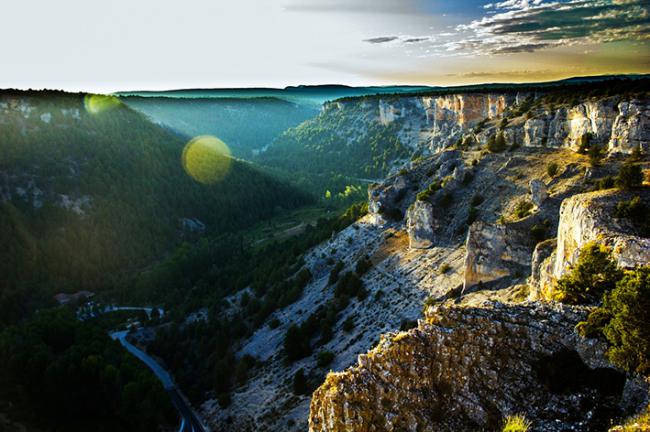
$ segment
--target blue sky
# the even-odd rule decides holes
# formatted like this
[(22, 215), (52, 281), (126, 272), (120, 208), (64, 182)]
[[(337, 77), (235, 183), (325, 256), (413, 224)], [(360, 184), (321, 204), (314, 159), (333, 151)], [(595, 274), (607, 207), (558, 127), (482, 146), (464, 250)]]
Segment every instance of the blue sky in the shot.
[(2, 7), (4, 37), (0, 41), (3, 57), (0, 87), (49, 88), (103, 92), (130, 89), (156, 89), (202, 87), (240, 87), (332, 83), (356, 85), (377, 84), (421, 84), (444, 85), (484, 82), (549, 80), (571, 76), (610, 73), (646, 73), (650, 71), (650, 0), (459, 0), (443, 1), (421, 0), (154, 0), (113, 0), (107, 3), (84, 0), (23, 0), (6, 2)]

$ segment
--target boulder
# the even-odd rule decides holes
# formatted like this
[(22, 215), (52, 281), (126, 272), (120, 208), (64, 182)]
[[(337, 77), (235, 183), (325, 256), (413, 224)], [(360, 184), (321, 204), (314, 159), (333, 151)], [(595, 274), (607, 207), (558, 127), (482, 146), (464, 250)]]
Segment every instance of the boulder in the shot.
[(531, 180), (529, 186), (530, 186), (531, 200), (535, 206), (540, 207), (544, 201), (548, 198), (548, 194), (546, 185), (543, 181), (539, 180)]
[(431, 247), (434, 241), (434, 236), (435, 222), (433, 216), (433, 207), (431, 202), (416, 200), (407, 212), (407, 230), (409, 237), (409, 244), (411, 248), (419, 249), (423, 249)]

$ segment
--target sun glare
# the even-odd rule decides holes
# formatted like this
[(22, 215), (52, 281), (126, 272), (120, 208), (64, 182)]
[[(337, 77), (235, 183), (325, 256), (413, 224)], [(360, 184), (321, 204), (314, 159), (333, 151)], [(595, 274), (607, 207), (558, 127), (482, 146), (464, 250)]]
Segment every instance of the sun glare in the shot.
[(182, 165), (187, 174), (197, 181), (204, 184), (212, 184), (221, 180), (228, 174), (232, 160), (230, 150), (224, 142), (213, 136), (206, 135), (193, 138), (185, 147), (182, 156)]
[(87, 94), (84, 98), (84, 105), (87, 111), (92, 114), (100, 114), (104, 112), (109, 111), (115, 108), (121, 104), (120, 100), (117, 97), (109, 95), (91, 94)]

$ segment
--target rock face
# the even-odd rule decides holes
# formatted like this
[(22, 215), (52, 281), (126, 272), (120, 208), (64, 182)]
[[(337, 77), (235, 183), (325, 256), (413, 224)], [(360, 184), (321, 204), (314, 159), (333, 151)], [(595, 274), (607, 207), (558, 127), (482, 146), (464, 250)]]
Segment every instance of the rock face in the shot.
[(541, 205), (548, 197), (547, 187), (546, 187), (545, 183), (540, 180), (531, 180), (530, 183), (531, 200), (535, 206), (540, 207)]
[[(403, 125), (398, 133), (401, 142), (416, 151), (434, 153), (455, 144), (459, 139), (470, 137), (482, 144), (497, 131), (496, 126), (489, 126), (479, 133), (473, 129), (484, 120), (496, 120), (508, 115), (511, 121), (503, 132), (508, 144), (518, 144), (530, 147), (564, 147), (576, 150), (587, 136), (593, 142), (613, 152), (629, 153), (639, 147), (643, 150), (650, 151), (650, 99), (635, 99), (622, 101), (618, 98), (587, 99), (573, 106), (561, 106), (552, 110), (537, 108), (528, 116), (512, 117), (512, 109), (529, 97), (536, 96), (526, 93), (507, 93), (501, 94), (485, 93), (459, 94), (417, 97), (382, 98), (374, 101), (359, 102), (366, 111), (373, 111), (377, 121), (384, 125), (399, 121)], [(332, 102), (327, 108), (341, 109), (341, 102)]]
[(522, 413), (533, 422), (532, 431), (601, 430), (613, 413), (634, 412), (644, 406), (645, 388), (643, 381), (629, 379), (602, 360), (603, 345), (593, 340), (582, 339), (575, 332), (574, 325), (586, 315), (584, 311), (558, 306), (544, 306), (534, 303), (518, 306), (507, 306), (497, 303), (487, 303), (480, 307), (458, 307), (430, 308), (418, 327), (408, 332), (383, 336), (377, 347), (365, 355), (359, 356), (358, 365), (340, 373), (330, 373), (323, 384), (313, 395), (309, 421), (310, 431), (364, 431), (431, 431), (496, 430), (506, 415)]
[(409, 237), (409, 244), (411, 248), (422, 249), (428, 248), (433, 245), (435, 224), (433, 216), (433, 208), (432, 204), (426, 201), (416, 200), (407, 212), (407, 230)]
[(368, 189), (369, 201), (368, 209), (375, 222), (380, 224), (392, 219), (396, 218), (396, 212), (401, 212), (399, 206), (407, 191), (408, 185), (407, 178), (403, 175), (398, 175), (388, 179), (380, 184), (371, 185)]
[(478, 221), (472, 224), (469, 229), (466, 242), (465, 276), (464, 291), (479, 283), (486, 283), (496, 281), (507, 276), (513, 275), (527, 268), (530, 264), (531, 251), (525, 238), (519, 230), (503, 225), (490, 224)]
[(539, 275), (535, 280), (535, 289), (543, 299), (552, 297), (554, 283), (578, 260), (580, 249), (590, 242), (594, 241), (610, 247), (614, 257), (621, 268), (630, 268), (641, 265), (645, 265), (650, 262), (650, 239), (638, 236), (635, 229), (627, 219), (614, 217), (616, 204), (623, 200), (628, 200), (637, 195), (648, 205), (650, 205), (650, 192), (643, 190), (632, 192), (610, 190), (576, 195), (563, 201), (560, 212), (556, 250), (546, 258), (533, 266), (532, 273)]

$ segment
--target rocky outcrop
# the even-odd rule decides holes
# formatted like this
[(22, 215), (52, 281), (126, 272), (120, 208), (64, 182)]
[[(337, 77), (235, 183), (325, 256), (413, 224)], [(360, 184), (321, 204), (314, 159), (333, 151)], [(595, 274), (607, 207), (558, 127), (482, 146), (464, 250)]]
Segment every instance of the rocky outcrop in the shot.
[[(451, 146), (469, 135), (483, 145), (491, 135), (497, 133), (496, 121), (484, 127), (482, 131), (475, 131), (476, 125), (485, 120), (496, 120), (508, 115), (509, 123), (503, 131), (507, 143), (535, 147), (569, 148), (577, 150), (582, 142), (587, 140), (613, 152), (630, 153), (637, 148), (650, 152), (650, 99), (621, 100), (617, 98), (586, 99), (575, 105), (563, 105), (553, 108), (534, 107), (525, 115), (514, 116), (513, 112), (531, 94), (523, 93), (510, 93), (498, 94), (486, 93), (466, 94), (460, 93), (437, 96), (380, 98), (372, 102), (358, 102), (365, 111), (374, 111), (377, 120), (384, 125), (400, 121), (402, 126), (397, 134), (401, 142), (416, 151), (434, 153)], [(340, 102), (333, 102), (330, 107), (342, 110)]]
[(639, 148), (647, 152), (650, 150), (650, 103), (646, 100), (633, 100), (628, 102), (621, 102), (618, 106), (618, 114), (614, 122), (609, 142), (609, 148), (610, 152), (622, 152), (629, 153)]
[(575, 264), (580, 254), (580, 249), (590, 242), (595, 242), (608, 246), (620, 267), (629, 268), (641, 265), (647, 265), (650, 261), (650, 239), (639, 236), (635, 227), (627, 219), (614, 217), (617, 203), (623, 200), (628, 200), (635, 196), (639, 195), (646, 204), (650, 206), (650, 192), (646, 190), (627, 192), (608, 190), (576, 195), (566, 199), (561, 205), (557, 239), (557, 248), (543, 260), (533, 264), (532, 273), (538, 275), (534, 280), (534, 290), (543, 298), (552, 298), (555, 281), (559, 278)]
[(504, 225), (490, 224), (481, 221), (471, 224), (467, 235), (466, 247), (464, 291), (477, 284), (483, 284), (505, 278), (509, 281), (507, 277), (523, 273), (530, 265), (531, 252), (526, 237), (515, 228)]
[(409, 247), (417, 249), (424, 249), (433, 246), (435, 225), (433, 214), (433, 208), (432, 204), (426, 201), (416, 200), (407, 212), (407, 222), (406, 226), (409, 237)]
[(529, 184), (531, 196), (531, 200), (535, 206), (540, 207), (544, 201), (548, 198), (548, 193), (546, 185), (543, 181), (539, 180), (531, 180)]
[(397, 175), (379, 184), (373, 184), (368, 189), (369, 202), (368, 207), (368, 211), (373, 217), (374, 222), (380, 224), (384, 223), (388, 220), (396, 218), (396, 214), (402, 212), (399, 208), (401, 202), (404, 198), (409, 185), (405, 175)]
[(430, 308), (417, 328), (405, 333), (384, 335), (377, 346), (367, 354), (359, 356), (358, 365), (340, 373), (331, 373), (312, 396), (309, 424), (311, 432), (495, 430), (507, 414), (522, 413), (533, 422), (532, 431), (597, 430), (605, 426), (613, 414), (635, 412), (644, 406), (646, 390), (643, 381), (627, 378), (603, 360), (604, 345), (597, 341), (580, 338), (573, 329), (587, 312), (558, 305), (545, 306), (535, 303), (518, 306), (508, 306), (497, 303), (486, 303), (479, 307), (448, 307)]

